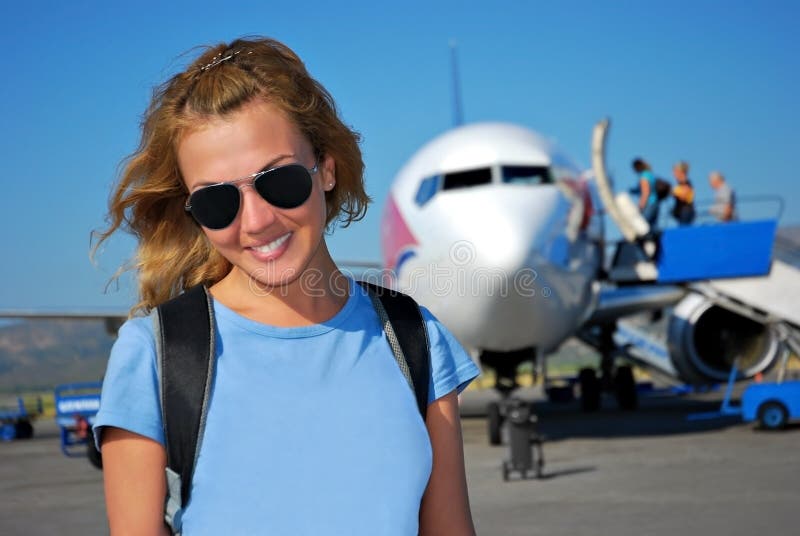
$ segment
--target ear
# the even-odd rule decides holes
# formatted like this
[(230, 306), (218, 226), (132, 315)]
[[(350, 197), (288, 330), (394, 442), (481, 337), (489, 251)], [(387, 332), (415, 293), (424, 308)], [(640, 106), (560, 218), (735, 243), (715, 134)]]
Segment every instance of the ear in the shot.
[(320, 165), (320, 174), (322, 181), (322, 186), (324, 191), (331, 191), (334, 187), (336, 183), (335, 161), (331, 155), (325, 155)]

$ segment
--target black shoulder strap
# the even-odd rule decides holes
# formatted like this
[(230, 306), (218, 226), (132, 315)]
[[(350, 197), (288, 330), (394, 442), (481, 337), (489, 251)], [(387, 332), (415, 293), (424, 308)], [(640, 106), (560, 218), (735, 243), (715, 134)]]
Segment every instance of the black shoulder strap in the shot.
[(420, 413), (425, 421), (427, 411), (430, 373), (430, 349), (425, 323), (418, 305), (412, 298), (400, 292), (362, 281), (357, 282), (368, 292), (381, 319), (387, 337), (398, 364), (409, 382), (415, 395)]
[[(168, 494), (165, 506), (165, 519), (174, 534), (180, 534), (182, 507), (189, 503), (192, 478), (203, 432), (215, 362), (213, 304), (204, 287), (196, 286), (157, 308), (157, 335), (162, 413), (167, 454), (167, 476)], [(365, 282), (358, 282), (369, 294), (384, 325), (384, 330), (396, 359), (415, 394), (419, 410), (424, 420), (427, 408), (430, 368), (430, 355), (429, 342), (423, 317), (416, 302), (405, 294)]]
[(213, 304), (204, 287), (196, 286), (157, 308), (158, 347), (162, 414), (166, 442), (168, 491), (166, 510), (166, 519), (175, 534), (180, 532), (180, 512), (190, 499), (192, 477), (203, 431), (215, 361), (213, 322)]

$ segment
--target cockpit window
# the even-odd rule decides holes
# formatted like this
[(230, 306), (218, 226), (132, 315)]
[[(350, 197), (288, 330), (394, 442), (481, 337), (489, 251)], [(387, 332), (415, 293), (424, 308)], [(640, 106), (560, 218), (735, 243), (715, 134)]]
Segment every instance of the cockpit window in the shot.
[(492, 179), (491, 168), (482, 168), (444, 174), (443, 190), (471, 187), (474, 186), (491, 183)]
[(515, 184), (525, 184), (530, 185), (543, 184), (552, 182), (550, 176), (549, 172), (547, 167), (537, 166), (502, 166), (502, 179), (504, 183)]
[(417, 191), (415, 198), (417, 205), (422, 206), (432, 199), (437, 192), (441, 176), (437, 175), (422, 180)]

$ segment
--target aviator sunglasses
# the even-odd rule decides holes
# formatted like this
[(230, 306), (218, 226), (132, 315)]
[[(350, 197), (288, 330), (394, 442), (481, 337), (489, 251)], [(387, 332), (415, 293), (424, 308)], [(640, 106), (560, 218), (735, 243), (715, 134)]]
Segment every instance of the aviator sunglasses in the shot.
[(312, 192), (312, 175), (318, 171), (318, 162), (310, 169), (300, 164), (290, 164), (260, 171), (249, 176), (203, 187), (191, 193), (184, 208), (189, 212), (201, 226), (214, 230), (226, 228), (233, 223), (237, 216), (241, 205), (241, 188), (250, 184), (264, 200), (277, 208), (288, 209), (299, 207), (306, 202)]

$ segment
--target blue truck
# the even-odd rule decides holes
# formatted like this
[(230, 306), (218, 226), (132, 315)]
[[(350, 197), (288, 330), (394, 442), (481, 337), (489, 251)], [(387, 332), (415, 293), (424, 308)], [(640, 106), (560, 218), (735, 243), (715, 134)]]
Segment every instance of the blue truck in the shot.
[(742, 395), (742, 417), (745, 422), (758, 421), (761, 428), (768, 430), (775, 430), (784, 428), (792, 420), (800, 419), (800, 380), (784, 381), (783, 382), (755, 383), (749, 386)]
[(99, 452), (96, 448), (91, 428), (100, 405), (101, 382), (85, 382), (59, 385), (55, 389), (54, 398), (56, 414), (55, 418), (60, 430), (61, 449), (64, 454), (69, 457), (87, 456), (91, 464), (98, 468), (102, 468), (102, 460)]
[(795, 377), (787, 380), (787, 364), (791, 352), (800, 358), (800, 343), (797, 326), (790, 326), (782, 322), (771, 326), (788, 348), (783, 354), (775, 382), (754, 382), (747, 386), (741, 395), (740, 404), (735, 404), (732, 400), (733, 389), (738, 373), (737, 362), (731, 369), (726, 392), (719, 411), (696, 413), (688, 416), (688, 420), (703, 420), (729, 416), (741, 417), (744, 422), (758, 422), (761, 429), (768, 430), (777, 430), (785, 428), (792, 420), (800, 420), (800, 380), (795, 372)]
[(43, 412), (42, 402), (41, 398), (37, 396), (34, 404), (35, 408), (29, 408), (30, 404), (26, 404), (25, 399), (21, 396), (17, 396), (15, 405), (7, 406), (0, 406), (0, 440), (7, 441), (11, 441), (17, 439), (28, 439), (32, 437), (34, 432), (32, 422)]
[[(776, 382), (754, 383), (747, 387), (742, 395), (741, 402), (742, 417), (745, 422), (752, 422), (757, 420), (761, 428), (768, 430), (776, 430), (784, 428), (792, 420), (800, 420), (800, 379), (786, 380), (787, 366), (789, 352), (785, 351), (782, 359)], [(796, 329), (780, 323), (775, 328), (781, 338), (795, 355), (800, 356), (800, 341)]]

